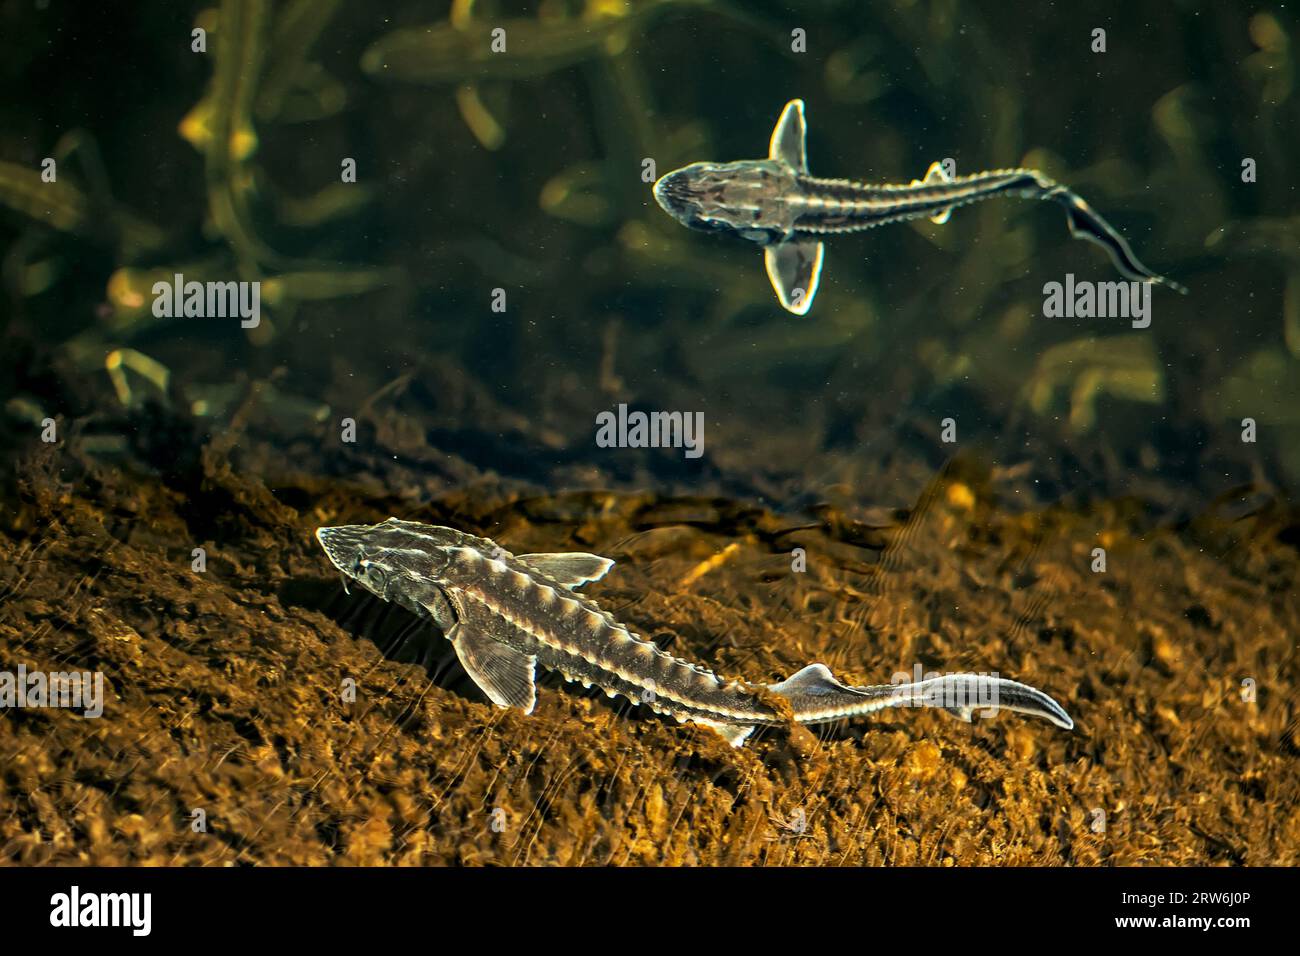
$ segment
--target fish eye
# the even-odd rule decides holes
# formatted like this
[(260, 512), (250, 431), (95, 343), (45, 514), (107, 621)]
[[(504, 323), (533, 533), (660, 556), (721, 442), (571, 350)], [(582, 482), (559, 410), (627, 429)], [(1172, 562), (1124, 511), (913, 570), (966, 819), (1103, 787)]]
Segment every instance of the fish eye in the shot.
[(374, 584), (381, 587), (386, 584), (387, 576), (387, 571), (383, 566), (375, 564), (365, 557), (359, 557), (357, 564), (358, 572), (363, 578), (367, 578)]

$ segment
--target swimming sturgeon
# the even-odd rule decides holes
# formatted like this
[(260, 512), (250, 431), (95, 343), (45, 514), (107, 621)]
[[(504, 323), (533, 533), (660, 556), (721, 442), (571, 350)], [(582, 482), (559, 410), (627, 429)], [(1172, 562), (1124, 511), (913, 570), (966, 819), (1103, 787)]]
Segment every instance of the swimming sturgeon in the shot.
[(619, 694), (660, 714), (713, 728), (734, 746), (740, 746), (756, 727), (786, 724), (789, 715), (762, 699), (765, 691), (784, 697), (794, 721), (814, 725), (900, 706), (939, 706), (969, 722), (973, 712), (1002, 708), (1042, 717), (1067, 730), (1074, 726), (1070, 717), (1049, 695), (1022, 683), (984, 675), (964, 674), (941, 676), (906, 684), (849, 686), (837, 681), (822, 663), (810, 664), (782, 682), (757, 687), (721, 678), (702, 666), (675, 657), (636, 635), (575, 588), (603, 577), (615, 562), (608, 558), (580, 552), (511, 555), (490, 540), (445, 527), (390, 518), (380, 524), (320, 527), (315, 534), (334, 567), (375, 595), (432, 622), (448, 637), (467, 673), (494, 704), (531, 714), (536, 704), (535, 670), (538, 663), (588, 687), (595, 684), (612, 697)]
[(698, 162), (664, 175), (653, 186), (658, 205), (678, 221), (691, 229), (733, 235), (756, 243), (764, 249), (766, 271), (782, 307), (798, 315), (808, 313), (820, 283), (825, 237), (922, 217), (944, 224), (956, 207), (1003, 195), (1054, 201), (1064, 206), (1071, 235), (1101, 245), (1127, 279), (1162, 284), (1185, 294), (1187, 288), (1146, 268), (1135, 256), (1125, 239), (1079, 196), (1036, 170), (1019, 168), (996, 170), (952, 178), (941, 162), (932, 163), (924, 179), (905, 185), (869, 185), (849, 180), (816, 178), (809, 174), (806, 156), (804, 102), (798, 98), (787, 103), (771, 135), (768, 158), (720, 163)]

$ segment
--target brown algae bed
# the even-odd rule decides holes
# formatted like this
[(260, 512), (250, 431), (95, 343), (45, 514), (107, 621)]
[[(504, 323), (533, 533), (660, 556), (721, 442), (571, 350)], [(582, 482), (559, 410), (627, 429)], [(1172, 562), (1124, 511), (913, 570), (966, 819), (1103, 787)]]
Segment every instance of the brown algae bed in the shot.
[[(0, 665), (103, 672), (106, 713), (96, 720), (65, 710), (10, 709), (0, 721), (0, 860), (21, 864), (412, 864), (969, 865), (1296, 864), (1300, 839), (1295, 642), (1297, 561), (1295, 516), (1272, 508), (1237, 521), (1210, 515), (1173, 529), (1150, 529), (1123, 503), (1014, 515), (990, 506), (988, 487), (946, 471), (915, 510), (891, 525), (829, 507), (798, 519), (723, 499), (592, 493), (528, 494), (488, 480), (418, 507), (388, 496), (289, 476), (272, 488), (232, 469), (222, 448), (209, 443), (185, 478), (134, 475), (63, 451), (39, 451), (22, 466), (0, 530)], [(344, 592), (311, 537), (320, 523), (380, 520), (391, 513), (488, 534), (513, 551), (587, 549), (619, 560), (590, 593), (635, 630), (726, 675), (767, 682), (817, 660), (851, 683), (884, 682), (901, 669), (993, 671), (1044, 688), (1076, 718), (1074, 733), (1010, 713), (966, 725), (940, 713), (903, 709), (822, 731), (771, 729), (736, 751), (707, 729), (679, 726), (546, 678), (533, 717), (493, 708), (450, 661), (447, 643), (374, 599)], [(206, 548), (207, 572), (191, 571), (191, 546)], [(1107, 548), (1107, 572), (1090, 570), (1095, 547)], [(791, 573), (794, 548), (806, 550), (807, 573)], [(380, 650), (393, 642), (422, 660)]]

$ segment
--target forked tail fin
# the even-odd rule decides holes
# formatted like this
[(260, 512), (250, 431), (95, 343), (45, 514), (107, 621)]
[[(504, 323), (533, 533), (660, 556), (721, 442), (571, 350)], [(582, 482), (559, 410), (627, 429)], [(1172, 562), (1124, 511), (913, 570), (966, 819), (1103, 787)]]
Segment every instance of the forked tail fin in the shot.
[(1042, 194), (1041, 198), (1058, 202), (1065, 208), (1071, 237), (1084, 239), (1100, 246), (1106, 250), (1117, 270), (1129, 280), (1158, 283), (1182, 294), (1188, 294), (1188, 289), (1175, 281), (1154, 272), (1140, 262), (1125, 239), (1082, 198), (1064, 186), (1055, 183)]
[(1004, 709), (1041, 717), (1064, 729), (1073, 729), (1073, 721), (1061, 706), (1048, 695), (1028, 685), (998, 677), (975, 674), (942, 675), (917, 682), (856, 687), (843, 684), (822, 664), (811, 664), (780, 683), (769, 685), (769, 690), (788, 699), (798, 723), (819, 723), (869, 714), (879, 710), (898, 707), (938, 707), (968, 722), (974, 713), (986, 713)]

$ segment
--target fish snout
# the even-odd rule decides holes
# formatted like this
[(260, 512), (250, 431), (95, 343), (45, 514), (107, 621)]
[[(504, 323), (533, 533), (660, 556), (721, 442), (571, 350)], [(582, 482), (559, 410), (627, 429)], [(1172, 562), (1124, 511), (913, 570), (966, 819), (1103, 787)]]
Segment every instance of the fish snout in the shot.
[(365, 530), (364, 526), (354, 525), (321, 527), (316, 530), (315, 536), (333, 565), (345, 573), (351, 575), (355, 573), (363, 549), (361, 532)]
[(692, 178), (688, 170), (680, 169), (668, 173), (657, 180), (653, 188), (655, 199), (662, 209), (683, 224), (691, 225), (698, 207), (692, 186)]

